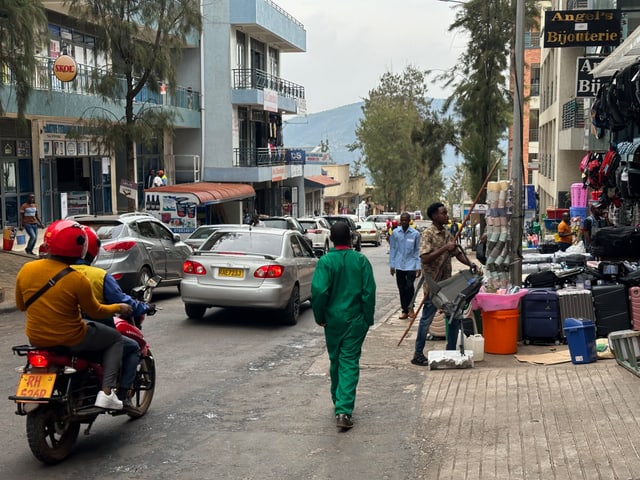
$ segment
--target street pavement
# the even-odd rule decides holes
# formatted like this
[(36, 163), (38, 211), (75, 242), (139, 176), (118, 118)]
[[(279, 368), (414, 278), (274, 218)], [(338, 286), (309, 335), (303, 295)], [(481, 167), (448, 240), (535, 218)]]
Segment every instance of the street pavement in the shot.
[[(363, 347), (360, 396), (375, 395), (376, 373), (382, 369), (415, 372), (416, 382), (402, 387), (417, 396), (419, 408), (413, 439), (419, 447), (418, 472), (414, 478), (399, 471), (397, 478), (450, 479), (607, 479), (640, 480), (640, 378), (617, 364), (613, 359), (580, 365), (569, 363), (553, 365), (536, 365), (520, 362), (512, 355), (486, 355), (473, 368), (433, 370), (411, 364), (417, 321), (399, 347), (398, 343), (409, 322), (399, 319), (399, 309), (391, 302), (379, 305), (377, 318), (382, 317), (372, 328)], [(6, 298), (0, 305), (0, 313), (15, 310), (13, 285), (17, 271), (26, 262), (35, 258), (24, 254), (24, 245), (14, 245), (12, 252), (0, 250), (0, 285)], [(566, 350), (566, 346), (535, 346), (518, 343), (518, 354), (532, 354)], [(390, 410), (388, 428), (394, 428), (394, 418), (413, 413)], [(324, 355), (311, 370), (327, 372), (328, 361)], [(427, 350), (444, 350), (444, 341), (427, 341)], [(358, 435), (358, 411), (354, 412), (355, 427), (344, 435)]]

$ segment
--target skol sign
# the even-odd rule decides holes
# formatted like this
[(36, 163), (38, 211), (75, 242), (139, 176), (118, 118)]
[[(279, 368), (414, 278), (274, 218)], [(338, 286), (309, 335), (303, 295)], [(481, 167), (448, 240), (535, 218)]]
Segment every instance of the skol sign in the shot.
[(71, 56), (65, 55), (60, 55), (55, 61), (53, 65), (53, 73), (57, 79), (63, 82), (68, 82), (72, 81), (76, 78), (77, 74), (77, 65), (75, 61)]

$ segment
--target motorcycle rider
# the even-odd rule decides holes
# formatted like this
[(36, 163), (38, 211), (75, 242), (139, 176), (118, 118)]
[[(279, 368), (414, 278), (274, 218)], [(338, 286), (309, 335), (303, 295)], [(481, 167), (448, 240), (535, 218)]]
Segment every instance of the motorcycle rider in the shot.
[[(133, 310), (133, 316), (140, 317), (146, 314), (149, 308), (154, 308), (144, 303), (136, 301), (130, 296), (124, 293), (113, 276), (102, 269), (91, 265), (99, 253), (101, 243), (96, 233), (92, 228), (83, 225), (88, 241), (87, 251), (84, 257), (71, 267), (83, 273), (91, 283), (93, 294), (99, 302), (104, 304), (125, 303), (131, 306)], [(125, 409), (134, 408), (129, 397), (129, 392), (132, 387), (140, 357), (140, 348), (138, 342), (127, 336), (123, 336), (123, 353), (120, 383), (117, 393), (118, 398), (122, 401)], [(96, 321), (116, 329), (113, 317), (103, 318), (88, 318), (91, 320)]]
[[(96, 397), (95, 406), (111, 410), (122, 410), (123, 404), (117, 397), (115, 389), (122, 358), (123, 336), (116, 330), (92, 321), (83, 321), (79, 310), (87, 312), (92, 318), (104, 318), (116, 315), (130, 315), (132, 307), (124, 303), (105, 305), (100, 304), (93, 295), (90, 281), (80, 272), (71, 270), (53, 283), (52, 278), (85, 255), (87, 248), (87, 235), (80, 224), (71, 220), (58, 220), (49, 225), (44, 234), (44, 244), (49, 257), (26, 263), (17, 274), (15, 292), (16, 306), (27, 314), (25, 332), (31, 344), (38, 347), (66, 346), (75, 354), (83, 352), (102, 352), (103, 378), (102, 389)], [(27, 307), (26, 302), (48, 283), (52, 286)]]

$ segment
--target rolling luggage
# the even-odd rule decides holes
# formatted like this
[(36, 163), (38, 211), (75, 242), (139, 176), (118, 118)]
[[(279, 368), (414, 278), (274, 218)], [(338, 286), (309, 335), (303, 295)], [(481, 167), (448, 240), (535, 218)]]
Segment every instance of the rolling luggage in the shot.
[(593, 300), (591, 291), (587, 289), (564, 288), (557, 291), (559, 302), (561, 320), (563, 321), (567, 318), (578, 318), (591, 320), (595, 322), (596, 319), (593, 304)]
[(627, 290), (625, 286), (620, 284), (612, 285), (598, 285), (592, 287), (592, 292), (595, 310), (596, 322), (596, 333), (598, 337), (607, 337), (612, 331), (626, 330), (630, 328)]
[(561, 322), (560, 315), (559, 298), (554, 289), (533, 289), (521, 298), (522, 331), (525, 344), (532, 342), (539, 343), (552, 343), (559, 344), (561, 339)]
[(632, 326), (632, 329), (637, 331), (640, 330), (640, 287), (634, 286), (629, 288), (629, 307)]

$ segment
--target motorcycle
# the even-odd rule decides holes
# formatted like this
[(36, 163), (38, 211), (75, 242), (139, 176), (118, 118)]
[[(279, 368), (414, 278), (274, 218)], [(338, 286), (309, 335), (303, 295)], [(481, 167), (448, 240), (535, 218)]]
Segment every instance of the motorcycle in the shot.
[[(26, 365), (16, 368), (21, 375), (16, 394), (8, 397), (16, 403), (16, 415), (26, 416), (26, 428), (29, 447), (36, 458), (46, 464), (57, 464), (68, 457), (77, 438), (82, 424), (86, 424), (85, 436), (90, 434), (90, 429), (99, 415), (107, 413), (114, 417), (124, 415), (136, 420), (145, 415), (150, 406), (156, 386), (156, 373), (154, 357), (140, 329), (143, 318), (115, 318), (114, 323), (121, 334), (137, 341), (140, 347), (140, 358), (135, 379), (130, 392), (130, 398), (133, 408), (118, 410), (105, 410), (94, 405), (98, 393), (101, 389), (102, 377), (102, 368), (99, 355), (85, 354), (81, 356), (71, 353), (67, 347), (52, 347), (44, 348), (27, 345), (12, 346), (13, 355), (26, 357)], [(159, 284), (160, 276), (148, 279), (144, 286), (136, 287), (130, 295), (140, 302), (145, 292)], [(146, 315), (154, 315), (157, 311), (155, 305), (148, 304)]]

